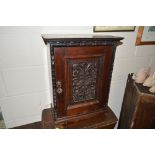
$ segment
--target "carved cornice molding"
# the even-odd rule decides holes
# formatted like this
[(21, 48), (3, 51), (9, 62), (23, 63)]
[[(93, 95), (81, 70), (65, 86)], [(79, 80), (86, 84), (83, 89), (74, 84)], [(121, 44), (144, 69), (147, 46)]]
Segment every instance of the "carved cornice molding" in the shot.
[(58, 40), (60, 41), (56, 40), (53, 40), (48, 42), (51, 46), (51, 47), (60, 46), (61, 48), (61, 46), (65, 47), (74, 46), (95, 46), (110, 45), (117, 45), (118, 43), (118, 41), (105, 40), (101, 41), (103, 40), (74, 40), (76, 41), (72, 40)]

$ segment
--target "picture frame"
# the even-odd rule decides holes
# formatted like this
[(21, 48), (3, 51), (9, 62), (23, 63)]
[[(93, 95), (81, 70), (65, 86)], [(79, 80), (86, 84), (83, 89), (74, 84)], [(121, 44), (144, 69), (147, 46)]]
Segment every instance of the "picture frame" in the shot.
[(136, 40), (135, 44), (136, 46), (143, 45), (155, 45), (155, 26), (139, 26), (139, 27)]
[(115, 32), (130, 31), (134, 31), (135, 30), (135, 26), (94, 26), (93, 28), (93, 32)]

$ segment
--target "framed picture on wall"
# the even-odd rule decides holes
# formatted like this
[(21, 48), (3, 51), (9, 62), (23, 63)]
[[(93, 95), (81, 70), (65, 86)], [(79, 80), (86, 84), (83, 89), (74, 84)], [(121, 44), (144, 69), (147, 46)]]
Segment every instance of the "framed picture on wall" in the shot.
[(138, 32), (135, 45), (137, 46), (142, 45), (155, 45), (155, 26), (139, 26)]
[(134, 31), (135, 30), (135, 26), (94, 26), (93, 29), (94, 32), (114, 32), (129, 31)]

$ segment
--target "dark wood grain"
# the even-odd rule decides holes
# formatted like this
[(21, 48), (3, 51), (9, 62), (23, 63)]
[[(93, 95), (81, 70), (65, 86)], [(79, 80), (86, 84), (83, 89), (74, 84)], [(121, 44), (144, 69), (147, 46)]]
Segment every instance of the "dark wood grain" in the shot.
[(114, 114), (107, 105), (112, 72), (116, 46), (119, 44), (122, 37), (103, 36), (83, 35), (44, 35), (43, 38), (46, 43), (50, 44), (51, 63), (53, 88), (54, 107), (52, 108), (53, 112), (54, 118), (53, 117), (55, 127), (62, 128), (105, 128), (114, 127), (117, 120)]
[(44, 129), (53, 129), (54, 127), (54, 120), (53, 115), (51, 109), (51, 108), (47, 109), (44, 109), (42, 113), (42, 117), (41, 128)]
[[(103, 35), (99, 35), (83, 34), (54, 34), (56, 35), (52, 34), (43, 34), (42, 37), (45, 43), (46, 44), (50, 42), (51, 43), (56, 45), (58, 42), (59, 46), (63, 44), (66, 46), (78, 44), (79, 42), (79, 46), (80, 45), (84, 44), (97, 43), (95, 44), (100, 43), (102, 44), (106, 42), (108, 43), (112, 43), (111, 44), (116, 41), (117, 42), (123, 39), (123, 37), (109, 36)], [(102, 42), (97, 42), (100, 41)]]
[(81, 115), (79, 115), (72, 117), (65, 117), (62, 119), (57, 119), (56, 123), (55, 121), (55, 126), (58, 128), (75, 129), (89, 129), (94, 128), (98, 129), (100, 128), (109, 129), (114, 128), (117, 122), (117, 119), (115, 115), (109, 107), (106, 107), (106, 108), (94, 111), (93, 112)]
[[(94, 47), (88, 46), (84, 47), (73, 47), (55, 48), (54, 52), (55, 54), (55, 74), (57, 81), (61, 81), (62, 85), (63, 89), (64, 87), (62, 94), (57, 94), (57, 113), (60, 117), (73, 114), (72, 111), (74, 111), (74, 114), (83, 113), (83, 110), (87, 112), (88, 112), (92, 109), (93, 110), (97, 109), (102, 106), (106, 106), (108, 98), (108, 94), (107, 89), (108, 91), (109, 82), (108, 78), (109, 78), (111, 72), (110, 71), (111, 67), (110, 67), (112, 64), (110, 60), (112, 59), (112, 50), (111, 46), (92, 46)], [(93, 99), (89, 100), (79, 101), (78, 104), (80, 106), (72, 105), (71, 101), (72, 103), (73, 90), (75, 86), (72, 86), (72, 80), (73, 82), (72, 73), (72, 65), (81, 62), (86, 64), (88, 60), (90, 63), (95, 61), (98, 65), (98, 72), (93, 74), (97, 79), (96, 83), (95, 81), (96, 97)], [(88, 79), (84, 73), (85, 82), (88, 82)], [(79, 91), (77, 95), (82, 91), (80, 87), (78, 91)], [(78, 75), (81, 76), (78, 78), (83, 78), (82, 75)], [(76, 110), (77, 113), (75, 113)], [(84, 87), (84, 82), (83, 85)]]
[(140, 84), (135, 83), (133, 79), (132, 80), (132, 75), (129, 75), (128, 78), (125, 93), (120, 117), (119, 122), (118, 128), (123, 129), (130, 129), (128, 128), (137, 129), (150, 129), (155, 128), (155, 94), (151, 93), (148, 92), (149, 87), (145, 87)]

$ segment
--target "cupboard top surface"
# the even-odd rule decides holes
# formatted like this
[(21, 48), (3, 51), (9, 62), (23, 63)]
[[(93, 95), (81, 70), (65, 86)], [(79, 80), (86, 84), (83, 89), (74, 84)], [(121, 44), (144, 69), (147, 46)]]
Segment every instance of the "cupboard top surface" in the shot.
[(119, 41), (125, 38), (122, 37), (110, 36), (103, 35), (99, 35), (85, 34), (61, 34), (63, 35), (59, 34), (43, 34), (42, 37), (46, 45), (48, 42), (55, 41), (74, 41), (72, 40), (77, 41)]
[(147, 95), (151, 95), (155, 97), (155, 93), (152, 93), (149, 91), (150, 87), (143, 86), (142, 84), (136, 83), (134, 81), (134, 84), (137, 88), (140, 93), (143, 94)]
[(132, 82), (132, 84), (137, 90), (139, 94), (144, 95), (149, 95), (155, 97), (155, 93), (152, 93), (149, 91), (150, 87), (145, 86), (144, 87), (142, 83), (137, 83), (132, 79), (133, 73), (129, 74), (129, 77)]

